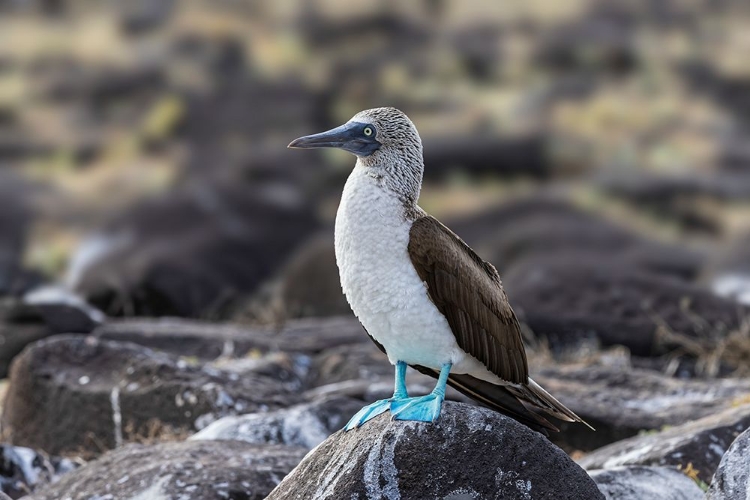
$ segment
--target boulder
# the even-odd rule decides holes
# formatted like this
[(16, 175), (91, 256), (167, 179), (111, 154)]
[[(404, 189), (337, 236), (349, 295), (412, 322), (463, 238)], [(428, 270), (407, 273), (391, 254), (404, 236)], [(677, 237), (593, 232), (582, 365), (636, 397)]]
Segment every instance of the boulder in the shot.
[(21, 298), (6, 298), (0, 302), (0, 374), (0, 378), (5, 377), (12, 359), (27, 345), (37, 340), (61, 333), (89, 333), (104, 320), (103, 314), (76, 296), (62, 289), (45, 287), (28, 292)]
[(750, 404), (745, 404), (696, 420), (692, 421), (657, 432), (640, 435), (614, 443), (594, 451), (578, 460), (579, 464), (588, 470), (609, 468), (624, 465), (650, 465), (671, 466), (693, 471), (697, 478), (706, 483), (710, 481), (726, 451), (738, 435), (750, 426)]
[(202, 360), (211, 360), (223, 355), (246, 356), (250, 351), (263, 353), (274, 350), (312, 355), (339, 346), (363, 343), (371, 343), (359, 321), (350, 316), (339, 317), (290, 320), (277, 327), (263, 327), (170, 318), (158, 319), (121, 319), (109, 321), (92, 333), (102, 339), (128, 342), (185, 356), (193, 356)]
[(750, 427), (736, 438), (722, 458), (712, 480), (707, 496), (707, 500), (721, 500), (731, 498), (742, 498), (743, 492), (746, 499), (750, 490)]
[(590, 471), (589, 473), (607, 500), (701, 500), (705, 497), (703, 490), (691, 479), (683, 473), (673, 468), (665, 467), (639, 466), (631, 466), (627, 467), (616, 467), (611, 469)]
[(529, 258), (514, 267), (504, 275), (504, 284), (515, 311), (537, 336), (546, 338), (554, 350), (572, 349), (586, 341), (593, 340), (604, 346), (621, 345), (628, 347), (633, 355), (646, 357), (665, 354), (677, 348), (691, 347), (694, 356), (703, 352), (694, 352), (698, 347), (708, 352), (732, 331), (739, 329), (744, 316), (750, 314), (750, 310), (740, 308), (736, 302), (716, 296), (708, 290), (671, 278), (639, 271), (630, 267), (618, 265), (609, 258), (584, 252), (575, 252)]
[(28, 448), (0, 444), (0, 493), (5, 492), (15, 499), (28, 494), (41, 485), (56, 481), (63, 475), (75, 469), (79, 464), (67, 458), (52, 457)]
[(236, 301), (251, 294), (283, 264), (297, 245), (317, 228), (314, 213), (299, 193), (290, 188), (248, 185), (240, 181), (209, 181), (204, 179), (183, 185), (160, 198), (139, 205), (113, 222), (78, 251), (89, 258), (78, 258), (79, 268), (72, 286), (90, 302), (111, 316), (133, 315), (199, 317), (218, 317)]
[(532, 375), (536, 381), (577, 414), (596, 428), (595, 434), (574, 424), (560, 423), (562, 432), (551, 435), (551, 439), (566, 449), (574, 449), (588, 451), (635, 435), (643, 431), (658, 430), (666, 426), (673, 426), (712, 415), (719, 411), (735, 407), (746, 399), (750, 389), (750, 381), (745, 379), (676, 379), (648, 370), (602, 365), (568, 366), (555, 365), (538, 368), (532, 367)]
[(339, 431), (309, 453), (269, 496), (269, 500), (283, 499), (394, 498), (496, 498), (517, 499), (545, 498), (566, 499), (594, 499), (603, 498), (596, 485), (566, 454), (539, 434), (509, 418), (486, 409), (446, 401), (438, 423), (394, 421), (385, 413), (356, 430), (348, 432)]
[(448, 225), (485, 259), (493, 263), (504, 277), (505, 272), (519, 262), (531, 256), (545, 255), (550, 256), (566, 253), (584, 251), (607, 258), (610, 263), (614, 262), (648, 272), (690, 279), (696, 276), (705, 259), (701, 254), (680, 246), (666, 245), (649, 240), (613, 222), (579, 208), (559, 196), (549, 195), (537, 195), (527, 197), (472, 215), (448, 221)]
[(223, 500), (229, 499), (262, 500), (304, 456), (305, 449), (286, 446), (249, 444), (237, 441), (186, 441), (153, 445), (130, 444), (108, 453), (36, 492), (29, 500), (49, 500), (127, 499), (171, 500), (180, 499)]
[(293, 445), (310, 449), (318, 445), (334, 432), (342, 428), (346, 423), (363, 405), (362, 401), (343, 397), (328, 397), (320, 400), (266, 413), (258, 413), (224, 417), (211, 424), (190, 438), (194, 440), (208, 439), (237, 440), (252, 443), (263, 443)]
[(724, 249), (707, 267), (703, 280), (719, 295), (732, 298), (745, 305), (750, 306), (750, 233), (746, 233), (739, 236)]
[(106, 341), (92, 337), (64, 335), (46, 339), (30, 346), (14, 360), (2, 420), (3, 428), (12, 443), (44, 450), (52, 454), (69, 453), (94, 454), (120, 445), (130, 440), (146, 439), (190, 433), (223, 416), (288, 406), (300, 400), (296, 393), (299, 383), (286, 384), (275, 377), (253, 372), (252, 368), (242, 372), (223, 370), (210, 366), (191, 365), (186, 360), (129, 343)]

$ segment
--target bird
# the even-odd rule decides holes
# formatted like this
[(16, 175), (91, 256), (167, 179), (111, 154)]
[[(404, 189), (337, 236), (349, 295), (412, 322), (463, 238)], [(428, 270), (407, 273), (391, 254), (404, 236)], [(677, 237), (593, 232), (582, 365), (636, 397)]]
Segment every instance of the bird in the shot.
[[(510, 305), (496, 268), (483, 260), (457, 235), (418, 205), (424, 169), (422, 141), (415, 126), (405, 113), (393, 107), (380, 107), (359, 112), (345, 124), (324, 132), (297, 138), (289, 144), (289, 148), (337, 148), (355, 154), (357, 161), (345, 184), (336, 216), (334, 235), (336, 260), (343, 294), (367, 333), (395, 368), (394, 396), (365, 406), (350, 419), (344, 428), (348, 432), (389, 410), (393, 420), (433, 422), (439, 419), (447, 384), (487, 407), (504, 414), (545, 435), (560, 429), (549, 420), (586, 423), (529, 377), (528, 364), (519, 323)], [(409, 397), (405, 381), (407, 365), (438, 380), (434, 390), (426, 395)]]

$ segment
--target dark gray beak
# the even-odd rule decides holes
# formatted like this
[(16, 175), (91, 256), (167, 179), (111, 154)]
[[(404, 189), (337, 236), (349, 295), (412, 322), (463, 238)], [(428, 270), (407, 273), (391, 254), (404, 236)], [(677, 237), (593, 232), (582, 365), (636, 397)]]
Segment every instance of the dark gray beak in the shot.
[(369, 136), (364, 133), (365, 128), (374, 129), (371, 125), (355, 122), (350, 122), (325, 132), (302, 137), (296, 139), (289, 144), (288, 148), (304, 149), (315, 148), (336, 148), (348, 151), (358, 156), (368, 156), (381, 147), (380, 144), (374, 137), (375, 133), (371, 132)]

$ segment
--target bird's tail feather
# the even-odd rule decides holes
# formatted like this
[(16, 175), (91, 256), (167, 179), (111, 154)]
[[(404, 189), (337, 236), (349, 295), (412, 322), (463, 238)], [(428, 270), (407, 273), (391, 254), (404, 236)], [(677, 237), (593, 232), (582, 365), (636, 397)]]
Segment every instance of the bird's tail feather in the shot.
[[(464, 374), (452, 374), (448, 377), (448, 384), (463, 394), (489, 408), (504, 414), (547, 436), (549, 431), (557, 432), (559, 429), (538, 413), (528, 408), (519, 401), (516, 396), (510, 393), (505, 386), (498, 385)], [(437, 378), (439, 373), (434, 370), (420, 366), (412, 367), (424, 374)]]
[(579, 422), (594, 430), (594, 428), (565, 406), (532, 379), (530, 377), (527, 385), (516, 385), (508, 386), (508, 390), (513, 394), (526, 406), (532, 406), (560, 420), (570, 422)]

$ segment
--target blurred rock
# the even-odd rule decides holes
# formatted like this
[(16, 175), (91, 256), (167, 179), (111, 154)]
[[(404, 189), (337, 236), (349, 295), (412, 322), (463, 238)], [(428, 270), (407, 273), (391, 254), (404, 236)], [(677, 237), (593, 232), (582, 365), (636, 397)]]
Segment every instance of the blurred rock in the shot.
[[(0, 296), (8, 294), (23, 288), (26, 277), (21, 267), (21, 261), (32, 216), (29, 198), (34, 191), (29, 183), (23, 180), (13, 171), (0, 170)], [(0, 145), (0, 165), (4, 159), (2, 149)]]
[(612, 262), (646, 271), (688, 279), (694, 278), (705, 260), (703, 256), (682, 246), (664, 245), (650, 241), (607, 220), (579, 209), (569, 202), (551, 195), (543, 195), (523, 198), (470, 216), (449, 221), (449, 226), (485, 259), (493, 263), (503, 276), (504, 272), (521, 260), (537, 255), (547, 255), (554, 256), (562, 252), (581, 251), (604, 256)]
[(618, 266), (609, 257), (581, 252), (540, 255), (523, 261), (504, 274), (504, 285), (515, 311), (537, 336), (546, 338), (553, 349), (571, 348), (586, 340), (594, 340), (603, 346), (620, 345), (628, 347), (633, 355), (646, 357), (665, 354), (678, 347), (697, 346), (688, 353), (693, 357), (710, 352), (717, 342), (739, 328), (747, 310), (743, 310), (733, 301), (721, 298), (704, 289), (667, 277), (647, 273), (625, 266)]
[(741, 498), (743, 493), (750, 491), (750, 427), (736, 438), (722, 458), (712, 480), (707, 496), (707, 500), (719, 500), (731, 498)]
[[(540, 498), (547, 497), (561, 499), (602, 498), (593, 481), (561, 450), (550, 443), (541, 435), (510, 419), (489, 410), (446, 401), (438, 423), (393, 421), (383, 414), (355, 431), (336, 433), (310, 453), (282, 482), (269, 496), (269, 500), (300, 498), (374, 498), (387, 497), (410, 498)], [(460, 457), (460, 467), (455, 466)]]
[(129, 342), (186, 356), (193, 356), (203, 360), (215, 359), (220, 356), (245, 356), (251, 351), (262, 353), (274, 350), (312, 355), (341, 346), (372, 343), (359, 322), (352, 316), (293, 320), (276, 327), (262, 327), (169, 318), (161, 319), (126, 319), (109, 321), (95, 331), (94, 335), (103, 339)]
[(629, 467), (617, 467), (605, 470), (596, 470), (588, 472), (607, 500), (700, 500), (704, 499), (704, 493), (696, 483), (683, 473), (672, 468), (661, 467), (631, 466)]
[(362, 401), (349, 398), (332, 397), (272, 412), (225, 417), (211, 424), (190, 438), (194, 440), (208, 439), (213, 440), (237, 440), (252, 443), (266, 443), (298, 446), (310, 449), (318, 445), (334, 432), (342, 428), (348, 421), (363, 405)]
[(282, 311), (282, 315), (286, 318), (335, 316), (351, 314), (351, 309), (342, 291), (335, 256), (333, 236), (327, 232), (315, 237), (305, 244), (294, 255), (281, 274), (280, 281), (275, 299)]
[(425, 172), (426, 180), (434, 180), (458, 169), (476, 175), (487, 174), (509, 176), (532, 176), (536, 178), (545, 178), (553, 175), (553, 165), (545, 156), (545, 136), (530, 136), (517, 139), (499, 138), (494, 135), (486, 134), (484, 135), (453, 135), (445, 137), (432, 137), (428, 136), (424, 138), (424, 161), (428, 167)]
[(750, 232), (741, 235), (729, 244), (709, 263), (703, 277), (703, 281), (716, 293), (721, 296), (731, 298), (745, 305), (750, 306)]
[(577, 414), (596, 428), (595, 434), (570, 423), (561, 423), (561, 432), (551, 435), (551, 439), (567, 449), (591, 450), (630, 437), (644, 431), (656, 430), (712, 415), (722, 410), (732, 408), (744, 401), (750, 390), (750, 381), (742, 379), (685, 380), (670, 377), (649, 371), (630, 368), (592, 365), (567, 367), (553, 366), (532, 366), (532, 375), (536, 381)]
[(298, 243), (315, 230), (316, 222), (311, 209), (294, 190), (280, 187), (277, 191), (268, 186), (258, 189), (236, 182), (222, 185), (195, 183), (138, 206), (112, 224), (107, 232), (109, 240), (116, 242), (97, 252), (82, 266), (72, 287), (109, 315), (185, 316), (192, 317), (218, 316), (233, 301), (250, 294), (280, 266)]
[(359, 345), (343, 346), (328, 349), (313, 358), (310, 369), (309, 386), (314, 387), (349, 380), (363, 379), (371, 381), (380, 378), (385, 379), (393, 377), (394, 369), (384, 354), (379, 350), (375, 344), (368, 339), (369, 343), (364, 343)]
[(157, 500), (170, 500), (180, 498), (211, 500), (239, 499), (248, 500), (262, 500), (303, 457), (306, 450), (302, 448), (271, 445), (257, 445), (234, 441), (188, 441), (147, 446), (132, 444), (108, 453), (65, 476), (58, 482), (39, 490), (28, 500), (59, 500), (65, 498), (78, 500), (110, 498), (114, 499), (137, 498)]
[(102, 313), (84, 302), (78, 297), (63, 290), (50, 287), (36, 289), (24, 295), (22, 299), (7, 299), (0, 301), (0, 373), (0, 378), (5, 377), (11, 360), (27, 345), (37, 340), (61, 333), (90, 333), (104, 318)]
[(579, 464), (588, 470), (601, 468), (605, 469), (622, 465), (654, 465), (679, 467), (695, 471), (696, 477), (708, 484), (726, 451), (738, 435), (750, 426), (750, 405), (745, 405), (727, 409), (711, 415), (657, 432), (634, 437), (617, 442), (599, 449), (578, 460)]
[(190, 365), (186, 361), (133, 344), (100, 340), (92, 337), (65, 335), (41, 341), (29, 347), (13, 362), (8, 391), (2, 417), (3, 428), (11, 443), (44, 450), (52, 454), (69, 453), (95, 454), (132, 440), (179, 435), (199, 429), (222, 416), (285, 407), (300, 401), (296, 395), (285, 388), (284, 383), (271, 377), (254, 373), (250, 370), (240, 373)]
[(64, 474), (68, 473), (76, 468), (78, 464), (66, 458), (51, 457), (28, 448), (0, 444), (0, 495), (4, 492), (8, 494), (13, 498), (19, 498), (30, 493), (40, 486), (58, 480)]

